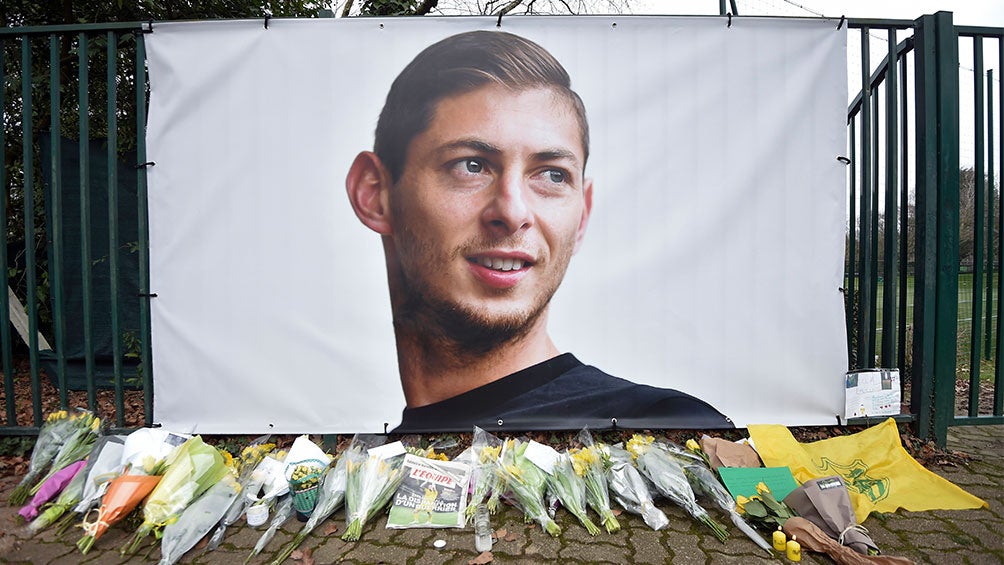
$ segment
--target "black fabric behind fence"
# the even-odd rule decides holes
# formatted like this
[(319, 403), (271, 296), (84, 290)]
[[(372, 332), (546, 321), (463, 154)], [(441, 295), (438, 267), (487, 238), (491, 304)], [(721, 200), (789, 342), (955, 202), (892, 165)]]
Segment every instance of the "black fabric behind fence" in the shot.
[[(68, 388), (76, 390), (86, 389), (84, 325), (84, 307), (80, 191), (80, 147), (77, 141), (62, 137), (60, 149), (60, 182), (61, 212), (58, 219), (61, 230), (62, 310), (64, 321), (63, 352), (66, 359), (66, 380)], [(89, 141), (89, 183), (87, 198), (89, 207), (91, 343), (95, 358), (95, 377), (98, 388), (114, 385), (112, 319), (110, 282), (107, 144), (103, 139)], [(138, 241), (135, 152), (119, 156), (118, 167), (117, 213), (118, 221), (117, 253), (119, 330), (123, 356), (123, 376), (127, 385), (137, 385), (137, 361), (128, 354), (138, 352), (141, 335), (139, 328), (139, 272), (137, 246)], [(50, 259), (54, 257), (52, 234), (56, 219), (52, 204), (52, 175), (50, 134), (41, 134), (40, 139), (46, 219), (47, 252)], [(41, 356), (44, 369), (52, 382), (56, 383), (57, 359), (54, 351), (42, 351)], [(46, 335), (53, 348), (57, 347), (54, 336)], [(50, 305), (55, 305), (50, 283)]]

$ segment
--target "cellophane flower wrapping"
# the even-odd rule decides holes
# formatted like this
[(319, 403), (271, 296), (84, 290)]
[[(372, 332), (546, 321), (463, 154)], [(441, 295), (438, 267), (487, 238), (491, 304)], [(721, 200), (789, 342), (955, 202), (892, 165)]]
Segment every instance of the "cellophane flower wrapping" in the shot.
[(86, 458), (90, 453), (101, 433), (101, 420), (89, 411), (79, 410), (70, 416), (70, 429), (68, 434), (64, 439), (52, 461), (48, 472), (31, 489), (30, 494), (36, 494), (48, 479), (65, 468)]
[(684, 471), (694, 491), (705, 496), (713, 501), (719, 508), (728, 513), (734, 525), (755, 543), (772, 555), (770, 544), (746, 522), (738, 512), (736, 503), (732, 496), (708, 467), (703, 464), (692, 463), (683, 465)]
[(611, 508), (606, 469), (609, 465), (609, 461), (604, 450), (594, 442), (588, 429), (582, 429), (579, 434), (577, 439), (582, 447), (569, 451), (575, 472), (583, 479), (586, 489), (586, 502), (601, 517), (601, 521), (608, 533), (614, 533), (620, 530), (620, 525)]
[(329, 468), (323, 481), (316, 505), (308, 520), (290, 542), (286, 545), (272, 564), (279, 565), (297, 548), (316, 527), (333, 514), (345, 501), (347, 481), (347, 460), (343, 454), (337, 461), (333, 467)]
[(297, 513), (294, 502), (292, 493), (281, 497), (277, 503), (276, 508), (269, 525), (257, 541), (252, 551), (244, 561), (245, 564), (249, 563), (252, 558), (260, 553), (272, 539), (279, 528)]
[(150, 494), (162, 478), (158, 473), (163, 471), (162, 466), (158, 466), (152, 469), (153, 474), (133, 473), (128, 468), (120, 475), (111, 480), (95, 516), (91, 517), (94, 511), (88, 512), (81, 525), (84, 530), (84, 534), (76, 544), (83, 554), (87, 553), (99, 537), (106, 531), (108, 527), (118, 522), (134, 510), (146, 496)]
[(632, 457), (628, 451), (612, 446), (602, 446), (608, 460), (607, 476), (609, 489), (615, 501), (628, 512), (642, 516), (646, 524), (654, 530), (660, 530), (668, 526), (669, 521), (665, 514), (654, 504), (650, 483), (644, 478), (633, 464)]
[(575, 471), (570, 455), (566, 452), (559, 454), (555, 460), (551, 473), (546, 476), (548, 488), (556, 495), (562, 506), (577, 518), (590, 535), (594, 536), (600, 533), (600, 529), (588, 517), (586, 507), (586, 486), (584, 480)]
[(81, 470), (86, 463), (85, 461), (78, 461), (70, 465), (49, 476), (34, 495), (29, 503), (20, 509), (18, 513), (25, 521), (32, 521), (37, 517), (42, 506), (58, 496)]
[(695, 519), (706, 525), (723, 543), (729, 535), (724, 527), (713, 519), (696, 501), (695, 496), (681, 465), (668, 448), (650, 436), (643, 436), (636, 434), (629, 441), (627, 446), (635, 461), (636, 466), (656, 487), (661, 494), (685, 510)]
[[(380, 446), (379, 450), (375, 444), (383, 439), (372, 436), (361, 436), (357, 435), (342, 456), (346, 462), (346, 491), (345, 496), (348, 526), (345, 533), (341, 538), (345, 541), (356, 541), (360, 538), (363, 525), (378, 512), (386, 506), (402, 480), (402, 467), (405, 451), (399, 442), (393, 442), (399, 446), (401, 450), (394, 449), (388, 452), (385, 448), (390, 446)], [(388, 457), (383, 456), (389, 453), (394, 453)]]
[(83, 514), (97, 505), (108, 486), (110, 480), (122, 473), (123, 469), (122, 458), (124, 438), (120, 436), (104, 436), (97, 441), (88, 459), (88, 463), (82, 471), (85, 475), (82, 493), (79, 501), (74, 508), (75, 513)]
[(131, 554), (137, 550), (141, 541), (152, 532), (159, 530), (178, 517), (183, 510), (203, 493), (219, 481), (228, 471), (221, 453), (213, 447), (204, 443), (200, 436), (195, 436), (184, 443), (169, 457), (164, 475), (143, 506), (144, 520), (137, 531), (132, 543), (123, 548), (123, 554)]
[(239, 492), (239, 486), (234, 475), (228, 472), (179, 514), (176, 520), (169, 523), (164, 527), (161, 545), (161, 556), (160, 565), (170, 565), (175, 563), (212, 529), (219, 521)]
[[(43, 530), (61, 517), (80, 500), (86, 475), (83, 471), (83, 462), (80, 462), (80, 469), (74, 472), (73, 477), (61, 491), (55, 501), (50, 504), (27, 525), (28, 533), (32, 536)], [(71, 466), (63, 471), (70, 472)]]
[(65, 410), (61, 410), (48, 414), (41, 428), (30, 458), (28, 471), (12, 492), (9, 498), (9, 505), (14, 506), (20, 506), (26, 501), (32, 487), (50, 465), (64, 442), (73, 432), (74, 428), (70, 413)]
[(562, 530), (549, 514), (545, 506), (544, 499), (547, 484), (546, 473), (524, 456), (529, 442), (514, 439), (504, 441), (500, 454), (499, 472), (508, 490), (513, 496), (513, 500), (523, 512), (526, 521), (537, 521), (546, 532), (552, 536), (559, 536)]
[(478, 504), (485, 503), (491, 515), (498, 511), (500, 498), (505, 487), (498, 469), (502, 442), (499, 438), (479, 427), (475, 427), (470, 453), (470, 462), (472, 466), (472, 480), (473, 490), (465, 512), (468, 523), (474, 517)]
[(207, 547), (207, 551), (215, 550), (223, 540), (227, 528), (238, 521), (252, 502), (249, 495), (258, 493), (263, 486), (266, 477), (262, 474), (255, 475), (254, 471), (267, 455), (281, 461), (285, 456), (284, 452), (275, 452), (276, 444), (269, 441), (271, 435), (265, 435), (257, 438), (242, 449), (235, 466), (237, 470), (237, 479), (240, 489), (239, 495), (232, 502), (211, 536)]

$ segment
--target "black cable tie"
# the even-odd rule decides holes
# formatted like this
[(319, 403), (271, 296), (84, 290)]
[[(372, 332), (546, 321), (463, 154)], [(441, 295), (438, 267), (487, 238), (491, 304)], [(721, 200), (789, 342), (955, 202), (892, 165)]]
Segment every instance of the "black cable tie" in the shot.
[(269, 22), (270, 16), (268, 15), (266, 15), (264, 19), (264, 29), (266, 29), (267, 30), (269, 26)]
[(842, 427), (843, 426), (840, 415), (835, 415), (837, 421), (837, 425), (838, 427)]
[(153, 20), (149, 20), (147, 23), (147, 28), (143, 29), (141, 25), (141, 33), (153, 33)]
[(137, 165), (136, 164), (135, 169), (147, 168), (155, 165), (155, 162), (151, 161), (149, 161)]
[(732, 13), (730, 12), (728, 13), (727, 14), (728, 21), (727, 26), (727, 28), (731, 28), (732, 22)]
[(840, 30), (846, 20), (845, 15), (842, 15), (838, 23), (837, 30)]
[(838, 161), (846, 165), (850, 165), (851, 164), (851, 160), (847, 157), (842, 155), (838, 155), (836, 158)]
[(498, 17), (497, 24), (497, 28), (501, 28), (502, 19), (504, 15), (504, 12), (500, 12)]
[(137, 297), (146, 298), (154, 298), (158, 297), (157, 293), (138, 293)]
[(847, 290), (846, 289), (842, 287), (838, 287), (838, 292), (843, 293), (841, 294), (846, 294)]

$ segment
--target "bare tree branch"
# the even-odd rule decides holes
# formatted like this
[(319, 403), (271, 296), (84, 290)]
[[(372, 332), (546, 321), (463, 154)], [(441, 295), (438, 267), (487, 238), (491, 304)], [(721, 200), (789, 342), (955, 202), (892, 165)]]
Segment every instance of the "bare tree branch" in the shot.
[(414, 15), (424, 15), (428, 14), (431, 10), (437, 7), (439, 0), (423, 0), (415, 10)]

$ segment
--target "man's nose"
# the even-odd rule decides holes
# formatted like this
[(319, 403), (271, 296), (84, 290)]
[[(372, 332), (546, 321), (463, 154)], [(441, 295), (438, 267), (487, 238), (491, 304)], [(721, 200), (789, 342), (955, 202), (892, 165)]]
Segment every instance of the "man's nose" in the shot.
[(508, 236), (529, 227), (532, 223), (532, 215), (529, 199), (529, 189), (526, 179), (517, 174), (503, 174), (493, 185), (491, 195), (491, 200), (483, 211), (483, 222), (488, 228), (498, 235)]

